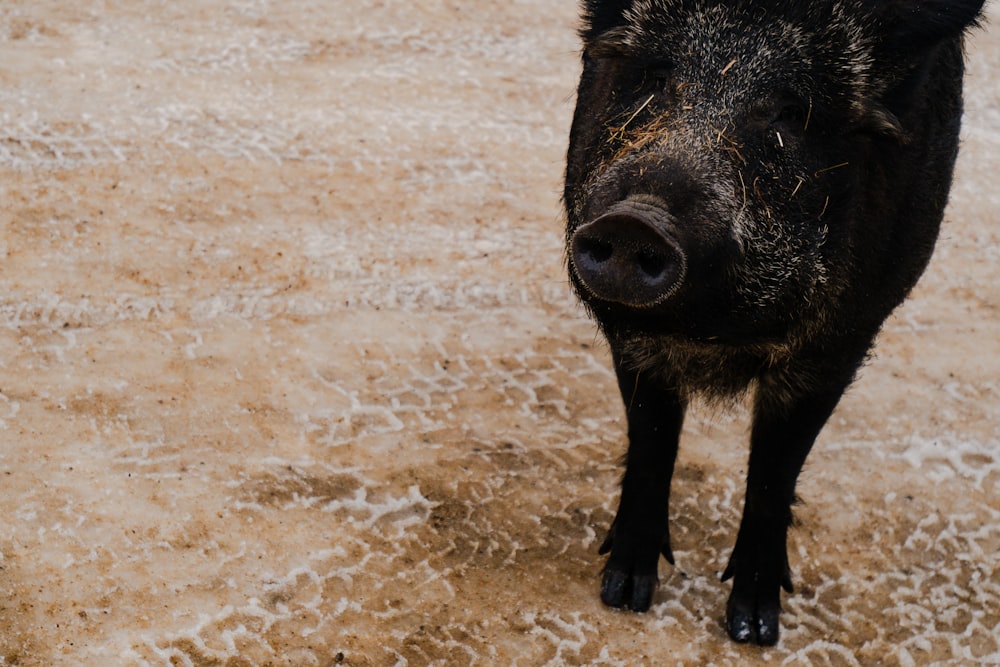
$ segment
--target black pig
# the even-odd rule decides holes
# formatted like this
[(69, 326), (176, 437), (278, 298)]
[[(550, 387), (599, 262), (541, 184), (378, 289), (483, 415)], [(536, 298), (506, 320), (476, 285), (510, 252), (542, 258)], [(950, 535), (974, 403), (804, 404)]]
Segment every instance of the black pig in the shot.
[(568, 216), (566, 238), (570, 281), (608, 339), (627, 415), (629, 441), (619, 509), (600, 552), (608, 554), (600, 595), (607, 605), (645, 611), (656, 588), (659, 555), (672, 562), (668, 523), (669, 490), (685, 407), (697, 395), (720, 400), (753, 389), (753, 420), (744, 513), (723, 580), (734, 579), (726, 613), (727, 632), (735, 641), (774, 645), (779, 635), (780, 589), (792, 592), (786, 542), (797, 478), (814, 440), (862, 364), (884, 320), (906, 296), (930, 260), (950, 188), (962, 113), (963, 33), (979, 20), (983, 0), (584, 0), (583, 67), (569, 145), (564, 198)]

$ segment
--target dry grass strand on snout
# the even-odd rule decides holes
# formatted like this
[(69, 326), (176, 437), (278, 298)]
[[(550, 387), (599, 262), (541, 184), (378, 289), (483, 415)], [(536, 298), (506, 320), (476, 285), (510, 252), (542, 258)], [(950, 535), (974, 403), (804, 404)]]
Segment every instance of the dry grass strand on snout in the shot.
[(757, 198), (763, 207), (766, 215), (769, 220), (772, 218), (771, 210), (764, 198), (759, 187), (760, 177), (755, 177), (752, 187)]
[(628, 118), (621, 126), (611, 129), (611, 140), (619, 139), (620, 140), (624, 138), (626, 129), (632, 122), (650, 103), (654, 99), (655, 95), (650, 95)]
[(614, 144), (620, 144), (611, 161), (617, 161), (623, 158), (628, 154), (642, 149), (649, 145), (668, 140), (669, 134), (667, 127), (668, 123), (666, 116), (655, 116), (651, 121), (636, 127), (631, 131), (627, 131), (624, 125), (611, 131), (610, 141)]

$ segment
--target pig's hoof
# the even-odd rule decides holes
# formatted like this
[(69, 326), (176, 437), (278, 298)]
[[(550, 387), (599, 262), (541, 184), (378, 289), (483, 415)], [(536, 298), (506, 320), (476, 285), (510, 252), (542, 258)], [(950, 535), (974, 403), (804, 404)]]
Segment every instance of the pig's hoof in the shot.
[(601, 590), (601, 600), (608, 606), (627, 609), (638, 612), (644, 612), (648, 610), (658, 583), (657, 574), (635, 574), (616, 569), (606, 568), (604, 572)]
[(750, 596), (739, 594), (734, 590), (728, 601), (726, 621), (728, 634), (736, 642), (745, 643), (755, 639), (756, 643), (762, 646), (772, 646), (777, 643), (779, 636), (780, 603), (778, 599), (778, 590), (775, 588), (774, 595)]
[(655, 544), (641, 546), (628, 539), (628, 534), (622, 535), (618, 518), (616, 518), (599, 550), (599, 554), (611, 554), (604, 569), (601, 590), (601, 599), (608, 606), (627, 609), (638, 612), (646, 612), (649, 608), (658, 583), (657, 570), (657, 562), (660, 555), (664, 556), (672, 565), (674, 561), (670, 546), (669, 530), (664, 536), (658, 550)]
[(733, 589), (728, 600), (726, 614), (726, 625), (729, 636), (735, 641), (742, 643), (753, 641), (762, 646), (774, 646), (779, 639), (780, 591), (783, 587), (788, 593), (793, 591), (790, 574), (787, 564), (769, 573), (756, 568), (744, 570), (740, 567), (740, 561), (735, 553), (722, 577), (723, 582), (733, 577)]

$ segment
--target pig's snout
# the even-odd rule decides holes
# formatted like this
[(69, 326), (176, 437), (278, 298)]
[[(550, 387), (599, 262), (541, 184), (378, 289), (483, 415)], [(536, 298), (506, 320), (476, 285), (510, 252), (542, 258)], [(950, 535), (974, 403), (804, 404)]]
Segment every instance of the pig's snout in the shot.
[(572, 233), (569, 247), (570, 260), (577, 277), (587, 291), (599, 299), (638, 308), (656, 305), (671, 295), (682, 282), (686, 268), (686, 257), (672, 232), (671, 216), (661, 207), (643, 202), (626, 200), (615, 205), (594, 220), (581, 226)]

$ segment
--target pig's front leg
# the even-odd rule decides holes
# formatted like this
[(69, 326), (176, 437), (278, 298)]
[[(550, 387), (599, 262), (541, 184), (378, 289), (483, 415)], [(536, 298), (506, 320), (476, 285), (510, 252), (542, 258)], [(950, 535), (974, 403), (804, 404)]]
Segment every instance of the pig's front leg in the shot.
[(665, 381), (648, 370), (636, 370), (627, 359), (616, 353), (614, 357), (616, 372), (627, 415), (629, 440), (620, 502), (616, 517), (600, 550), (601, 554), (611, 552), (604, 569), (601, 591), (602, 601), (609, 606), (626, 608), (636, 611), (647, 611), (658, 583), (657, 570), (660, 554), (673, 564), (669, 538), (668, 513), (670, 486), (685, 407), (684, 403)]
[(786, 376), (782, 378), (765, 378), (761, 383), (756, 397), (744, 512), (735, 546), (722, 580), (734, 579), (733, 588), (727, 604), (726, 621), (729, 636), (740, 643), (754, 640), (761, 645), (774, 645), (779, 637), (780, 588), (793, 592), (786, 548), (787, 531), (791, 523), (796, 481), (814, 440), (832, 412), (849, 381), (825, 382), (822, 388), (803, 389), (816, 380), (811, 376)]

